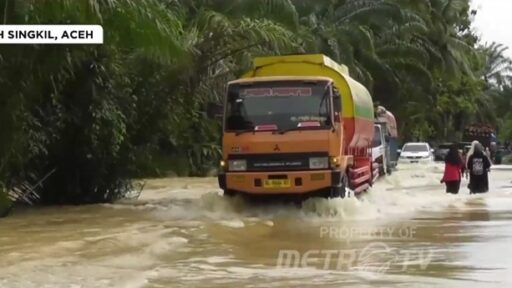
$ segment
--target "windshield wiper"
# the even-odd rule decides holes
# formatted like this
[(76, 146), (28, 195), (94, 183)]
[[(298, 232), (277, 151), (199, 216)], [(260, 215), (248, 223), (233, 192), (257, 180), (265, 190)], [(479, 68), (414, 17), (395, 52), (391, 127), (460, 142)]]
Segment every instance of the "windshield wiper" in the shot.
[(282, 135), (288, 132), (298, 130), (302, 128), (303, 127), (293, 127), (295, 128), (291, 128), (280, 130), (279, 129), (278, 134)]
[(236, 131), (235, 136), (238, 136), (242, 134), (251, 132), (255, 132), (255, 129), (253, 128), (249, 128), (245, 129)]
[(325, 129), (325, 126), (308, 126), (304, 127), (296, 127), (280, 130), (278, 132), (280, 135), (284, 134), (288, 132), (294, 131), (305, 130), (318, 130)]
[(255, 133), (256, 132), (268, 132), (270, 131), (274, 132), (278, 129), (277, 126), (278, 125), (271, 124), (269, 125), (257, 125), (254, 127), (243, 129), (236, 132), (235, 135), (237, 136), (244, 133), (251, 132)]

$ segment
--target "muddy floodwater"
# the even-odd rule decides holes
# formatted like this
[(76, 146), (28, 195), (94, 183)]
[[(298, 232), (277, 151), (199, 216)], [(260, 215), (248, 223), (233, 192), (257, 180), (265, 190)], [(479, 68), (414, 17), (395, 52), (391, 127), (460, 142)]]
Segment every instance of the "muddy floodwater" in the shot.
[(0, 220), (0, 287), (16, 288), (49, 287), (336, 287), (512, 287), (512, 166), (494, 167), (490, 175), (491, 191), (483, 196), (469, 195), (464, 181), (459, 195), (446, 195), (440, 182), (442, 167), (438, 164), (430, 166), (406, 166), (379, 182), (366, 194), (359, 199), (309, 200), (300, 207), (292, 205), (259, 205), (246, 203), (239, 199), (222, 198), (214, 178), (150, 180), (140, 198), (111, 205), (98, 205), (75, 207), (55, 207), (16, 211), (10, 217)]

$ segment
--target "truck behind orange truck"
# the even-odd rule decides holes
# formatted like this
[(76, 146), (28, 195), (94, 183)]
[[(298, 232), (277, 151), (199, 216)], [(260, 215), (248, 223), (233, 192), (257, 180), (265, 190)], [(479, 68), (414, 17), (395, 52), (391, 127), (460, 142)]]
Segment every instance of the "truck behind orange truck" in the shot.
[(218, 176), (219, 184), (225, 195), (245, 194), (252, 195), (287, 195), (333, 197), (345, 197), (346, 186), (357, 194), (368, 189), (376, 179), (378, 171), (372, 159), (372, 145), (374, 134), (374, 110), (371, 95), (364, 86), (350, 77), (347, 67), (338, 64), (324, 55), (304, 55), (278, 56), (256, 58), (252, 69), (239, 79), (228, 83), (227, 92), (222, 109), (223, 126), (221, 171)]

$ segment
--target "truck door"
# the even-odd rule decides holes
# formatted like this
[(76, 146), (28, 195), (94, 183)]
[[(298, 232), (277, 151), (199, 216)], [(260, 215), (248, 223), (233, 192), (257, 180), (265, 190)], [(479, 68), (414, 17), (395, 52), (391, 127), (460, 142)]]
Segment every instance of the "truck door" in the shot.
[(374, 124), (374, 136), (372, 146), (372, 162), (377, 162), (380, 166), (379, 170), (381, 174), (387, 174), (387, 164), (388, 158), (386, 154), (386, 144), (383, 126), (379, 124)]

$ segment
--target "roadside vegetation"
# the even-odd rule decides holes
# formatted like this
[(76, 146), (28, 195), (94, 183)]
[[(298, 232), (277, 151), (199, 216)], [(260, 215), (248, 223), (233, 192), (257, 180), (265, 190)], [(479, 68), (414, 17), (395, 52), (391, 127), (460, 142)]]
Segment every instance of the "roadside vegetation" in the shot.
[(94, 23), (104, 25), (105, 45), (0, 45), (0, 182), (8, 189), (28, 179), (39, 179), (54, 169), (41, 191), (43, 203), (93, 203), (117, 200), (131, 189), (131, 178), (168, 175), (170, 169), (177, 176), (202, 176), (217, 164), (219, 154), (220, 123), (206, 119), (204, 113), (205, 102), (221, 100), (226, 82), (235, 78), (250, 66), (253, 56), (299, 53), (322, 53), (349, 67), (351, 74), (368, 88), (376, 101), (396, 114), (402, 139), (428, 139), (456, 140), (465, 125), (471, 122), (487, 122), (499, 126), (499, 137), (512, 139), (512, 83), (509, 75), (512, 63), (504, 54), (506, 48), (496, 43), (481, 43), (472, 28), (472, 18), (478, 11), (471, 11), (467, 0), (315, 0), (143, 0), (0, 0), (1, 18), (3, 24)]

